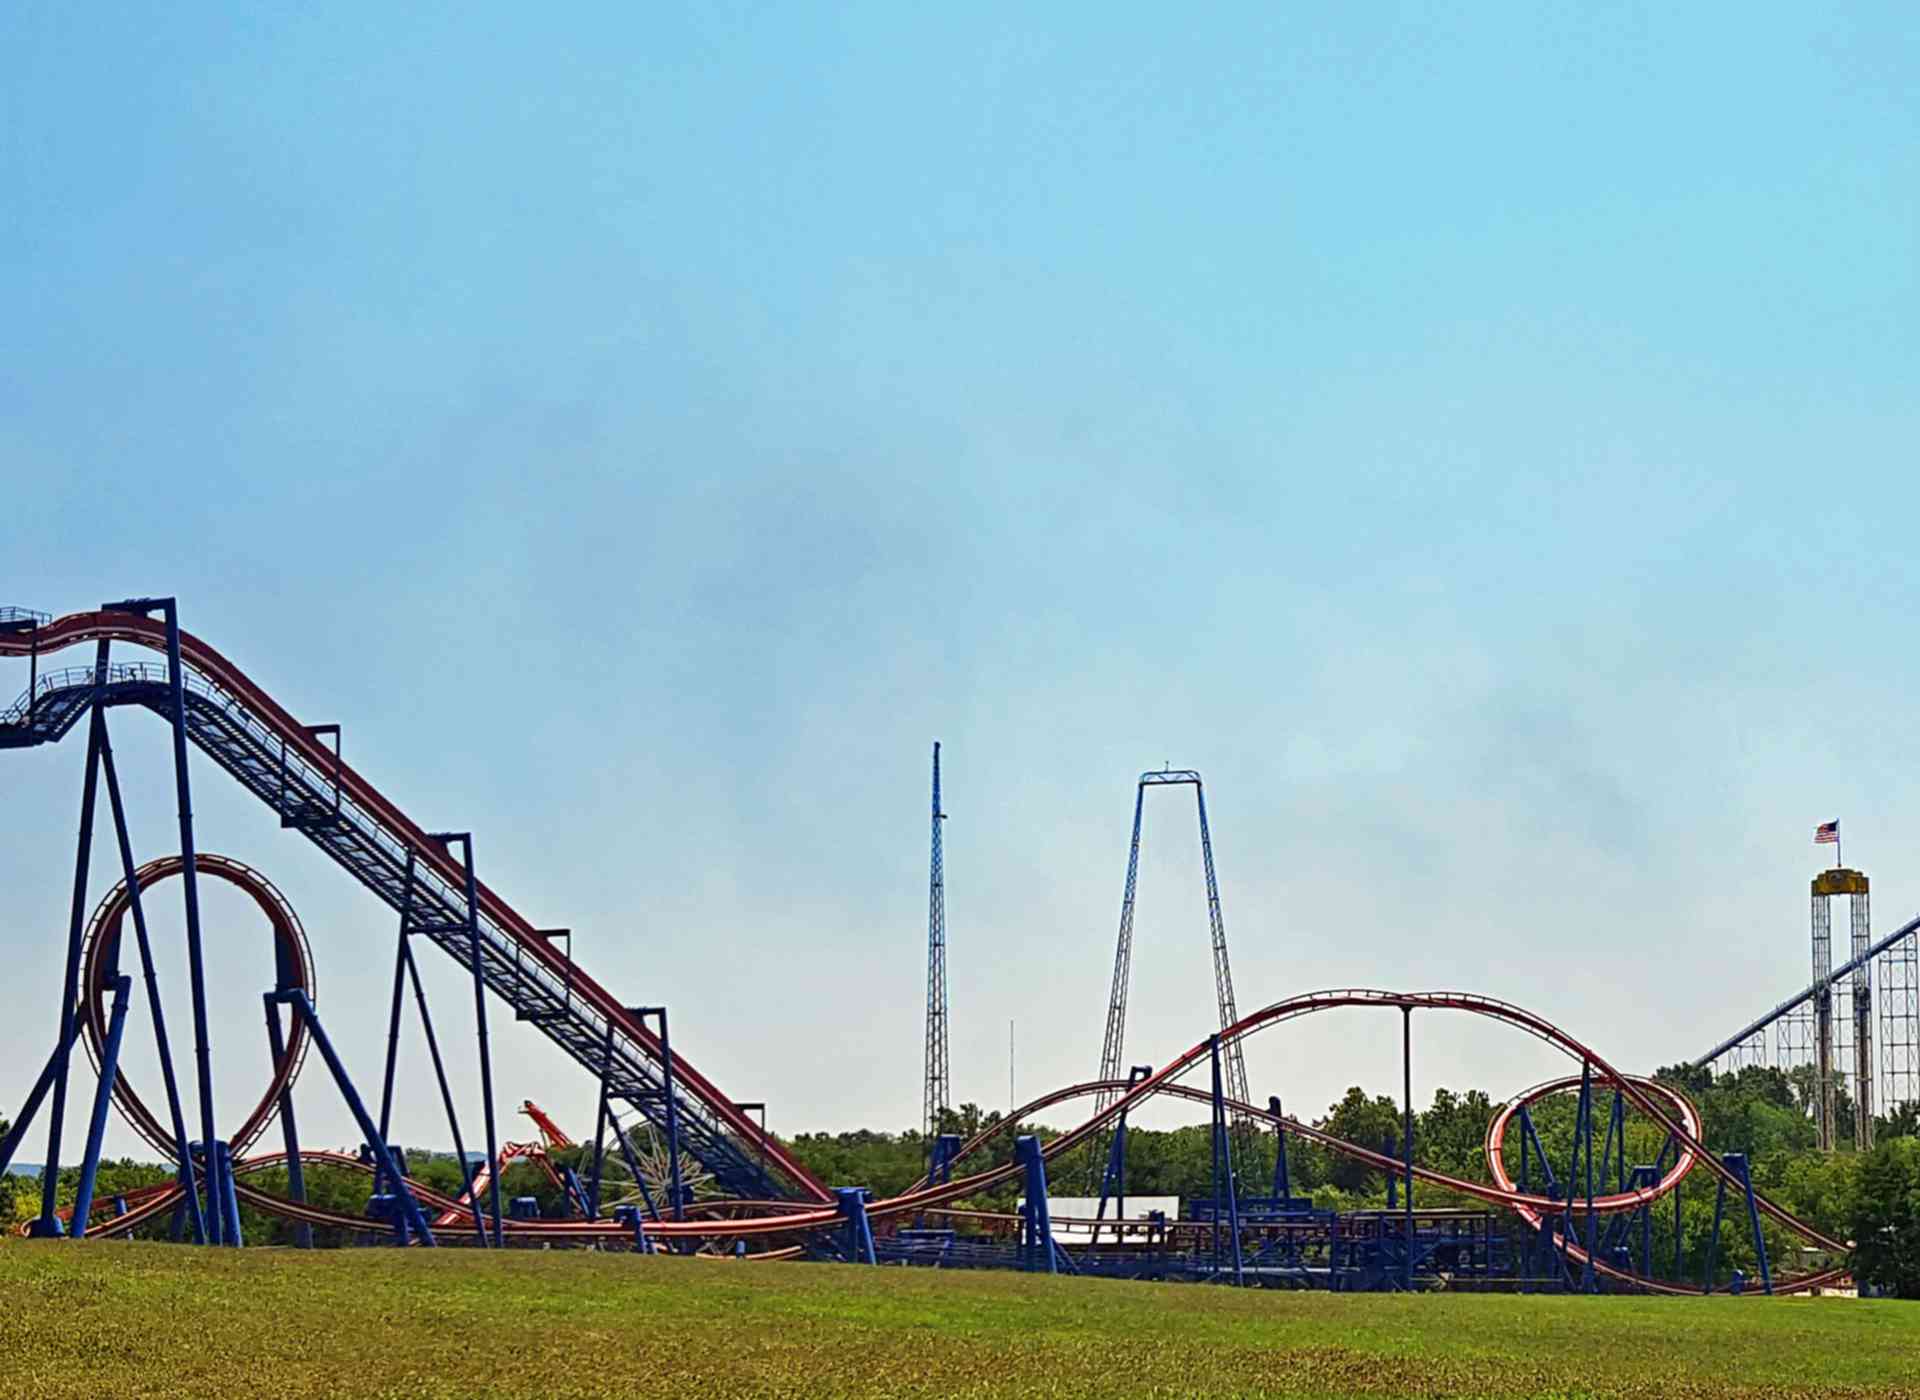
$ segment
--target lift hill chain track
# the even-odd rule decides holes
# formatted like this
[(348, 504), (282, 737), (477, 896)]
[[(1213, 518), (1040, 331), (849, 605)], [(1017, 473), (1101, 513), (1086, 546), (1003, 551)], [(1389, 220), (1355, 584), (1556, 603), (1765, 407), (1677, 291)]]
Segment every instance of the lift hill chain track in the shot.
[[(406, 898), (409, 858), (414, 864), (413, 916), (418, 930), (471, 973), (466, 924), (465, 873), (459, 861), (233, 664), (207, 644), (182, 632), (187, 736), (200, 750), (399, 914)], [(478, 884), (481, 973), (487, 986), (598, 1079), (611, 1027), (614, 1062), (613, 1096), (664, 1129), (667, 1096), (659, 1040), (632, 1011), (559, 950), (498, 894)], [(673, 1065), (681, 1143), (729, 1193), (750, 1198), (833, 1199), (822, 1183), (676, 1052)], [(28, 695), (0, 716), (0, 749), (58, 742), (86, 713), (93, 697), (93, 668), (72, 668), (38, 675)], [(81, 644), (110, 640), (165, 652), (166, 628), (157, 619), (102, 610), (0, 631), (0, 655), (44, 657)], [(104, 694), (106, 705), (140, 706), (168, 716), (169, 678), (165, 664), (111, 665)]]

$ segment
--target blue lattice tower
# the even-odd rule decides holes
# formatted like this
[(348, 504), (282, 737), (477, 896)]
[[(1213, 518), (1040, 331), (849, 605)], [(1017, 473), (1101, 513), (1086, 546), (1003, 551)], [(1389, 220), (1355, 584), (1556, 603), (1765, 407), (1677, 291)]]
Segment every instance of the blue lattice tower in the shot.
[(942, 824), (945, 819), (941, 806), (940, 743), (933, 745), (929, 896), (926, 1030), (923, 1102), (923, 1138), (930, 1152), (951, 1106), (949, 1054), (949, 1004), (947, 983)]
[[(1149, 786), (1191, 786), (1195, 792), (1205, 879), (1219, 1021), (1222, 1032), (1238, 1020), (1201, 775), (1198, 771), (1165, 769), (1143, 773), (1138, 780), (1129, 856), (1099, 1076), (1109, 1082), (1124, 1078), (1122, 1069), (1144, 795)], [(1243, 1051), (1237, 1040), (1222, 1045), (1227, 1097), (1242, 1105), (1250, 1101)], [(1256, 1134), (1250, 1118), (1237, 1107), (1233, 1112), (1235, 1143), (1244, 1153)], [(1097, 1182), (1105, 1152), (1106, 1135), (1102, 1134), (1090, 1158), (1090, 1181)], [(1104, 1108), (1118, 1096), (1119, 1089), (1100, 1090), (1095, 1107)]]

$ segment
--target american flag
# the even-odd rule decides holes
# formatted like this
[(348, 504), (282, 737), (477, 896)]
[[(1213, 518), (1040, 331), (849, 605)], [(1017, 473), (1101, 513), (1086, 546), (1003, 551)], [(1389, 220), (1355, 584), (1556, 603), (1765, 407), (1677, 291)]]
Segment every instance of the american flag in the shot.
[(1839, 822), (1836, 820), (1821, 824), (1816, 827), (1814, 839), (1814, 844), (1837, 844), (1839, 840)]

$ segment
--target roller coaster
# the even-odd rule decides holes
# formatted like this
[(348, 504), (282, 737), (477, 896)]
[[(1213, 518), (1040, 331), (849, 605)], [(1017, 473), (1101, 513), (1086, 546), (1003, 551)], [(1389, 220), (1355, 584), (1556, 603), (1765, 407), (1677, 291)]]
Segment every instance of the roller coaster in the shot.
[[(537, 1244), (730, 1255), (751, 1262), (809, 1258), (953, 1267), (996, 1266), (1155, 1278), (1352, 1289), (1483, 1287), (1589, 1291), (1794, 1293), (1845, 1282), (1848, 1247), (1756, 1191), (1745, 1158), (1709, 1149), (1698, 1109), (1676, 1088), (1618, 1069), (1592, 1046), (1526, 1009), (1473, 993), (1341, 989), (1291, 997), (1241, 1016), (1223, 980), (1220, 1029), (1164, 1065), (1117, 1074), (1125, 985), (1118, 977), (1100, 1077), (1041, 1096), (971, 1137), (939, 1136), (925, 1178), (884, 1200), (862, 1186), (824, 1184), (773, 1134), (672, 1048), (666, 1007), (626, 1004), (574, 961), (570, 931), (539, 927), (476, 876), (472, 834), (431, 830), (413, 821), (342, 757), (340, 727), (300, 723), (222, 653), (181, 629), (174, 599), (136, 598), (65, 616), (0, 608), (0, 655), (28, 662), (27, 692), (0, 716), (0, 750), (54, 744), (85, 724), (87, 745), (64, 974), (53, 1048), (0, 1149), (3, 1173), (44, 1106), (47, 1143), (40, 1212), (23, 1230), (36, 1237), (107, 1238), (168, 1222), (173, 1238), (229, 1247), (243, 1243), (241, 1204), (292, 1222), (305, 1245), (316, 1228), (413, 1247)], [(398, 916), (388, 1040), (378, 1104), (365, 1099), (320, 1016), (314, 953), (293, 907), (258, 870), (197, 847), (187, 749), (197, 749)], [(1248, 1097), (1240, 1045), (1253, 1034), (1318, 1013), (1355, 1007), (1399, 1014), (1409, 1078), (1399, 1152), (1343, 1140)], [(1570, 1074), (1517, 1095), (1496, 1113), (1484, 1142), (1491, 1183), (1446, 1174), (1415, 1163), (1410, 1085), (1414, 1022), (1445, 1014), (1490, 1019), (1566, 1055)], [(214, 1106), (199, 889), (210, 878), (249, 896), (272, 928), (276, 977), (261, 999), (273, 1073), (245, 1117), (223, 1133)], [(501, 1144), (494, 1114), (489, 1002), (503, 1003), (579, 1065), (598, 1087), (597, 1122), (584, 1176), (553, 1159), (571, 1140), (535, 1109), (541, 1144)], [(1154, 1099), (1190, 1102), (1210, 1112), (1214, 1193), (1186, 1221), (1125, 1215), (1128, 1118)], [(111, 711), (144, 707), (169, 726), (178, 803), (178, 852), (137, 862), (109, 732)], [(443, 1194), (417, 1180), (391, 1138), (396, 1062), (409, 990), (432, 1062), (464, 1185)], [(413, 952), (423, 938), (472, 977), (485, 1151), (469, 1154)], [(145, 914), (151, 890), (178, 881), (185, 915), (196, 1094), (183, 1098)], [(1310, 1142), (1385, 1175), (1389, 1207), (1333, 1214), (1291, 1191), (1286, 1140)], [(1686, 1276), (1652, 1256), (1653, 1211), (1678, 1203), (1684, 1182), (1703, 1171), (1717, 1192), (1706, 1264)], [(317, 1151), (300, 1145), (293, 1090), (314, 1050), (363, 1137), (359, 1153)], [(102, 1201), (95, 1190), (110, 1106), (174, 1168), (174, 1179)], [(98, 1070), (73, 1204), (55, 1203), (75, 1044)], [(1077, 1149), (1097, 1165), (1101, 1204), (1089, 1220), (1052, 1216), (1046, 1169)], [(124, 1032), (137, 992), (150, 1020), (165, 1108), (141, 1100), (120, 1063)], [(517, 1157), (542, 1165), (565, 1201), (564, 1218), (541, 1218), (527, 1199), (502, 1204), (501, 1176)], [(323, 1164), (372, 1178), (362, 1215), (327, 1209), (307, 1199), (305, 1170)], [(90, 860), (103, 785), (121, 873), (89, 916)], [(1750, 1240), (1759, 1278), (1719, 1278), (1715, 1260), (1726, 1220)], [(1546, 1102), (1573, 1103), (1571, 1153), (1552, 1164), (1535, 1117)], [(1240, 1180), (1251, 1133), (1274, 1138), (1273, 1192), (1254, 1196)], [(1796, 1236), (1816, 1262), (1791, 1275), (1771, 1268), (1763, 1220)], [(1038, 1114), (1087, 1100), (1084, 1118), (1049, 1141), (1019, 1131)], [(1651, 1162), (1628, 1163), (1627, 1115), (1662, 1144)], [(1016, 1211), (974, 1209), (968, 1202), (1009, 1184), (1024, 1191)], [(1477, 1205), (1415, 1208), (1417, 1184)], [(1208, 878), (1217, 968), (1226, 964), (1209, 848)], [(47, 670), (42, 660), (91, 645), (92, 664)], [(642, 1140), (658, 1146), (658, 1164), (638, 1160)], [(1133, 866), (1121, 942), (1130, 938)], [(262, 1138), (278, 1124), (280, 1147), (263, 1151)], [(284, 1192), (256, 1183), (284, 1172)], [(1182, 1082), (1208, 1070), (1211, 1087)]]

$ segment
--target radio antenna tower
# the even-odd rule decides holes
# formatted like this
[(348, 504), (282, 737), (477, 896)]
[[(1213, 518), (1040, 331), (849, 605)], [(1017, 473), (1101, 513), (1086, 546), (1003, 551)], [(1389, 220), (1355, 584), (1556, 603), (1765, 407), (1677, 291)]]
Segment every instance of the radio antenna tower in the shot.
[(931, 843), (929, 891), (926, 1035), (923, 1107), (923, 1138), (928, 1154), (951, 1106), (949, 1059), (949, 1009), (946, 970), (946, 941), (941, 823), (946, 819), (941, 807), (940, 768), (940, 743), (934, 742), (932, 761)]
[[(1190, 785), (1195, 791), (1205, 878), (1220, 1029), (1225, 1030), (1238, 1019), (1200, 772), (1173, 769), (1143, 772), (1137, 785), (1130, 851), (1099, 1076), (1104, 1081), (1125, 1079), (1123, 1047), (1130, 977), (1135, 902), (1144, 797), (1147, 787)], [(1242, 1048), (1237, 1040), (1223, 1047), (1227, 1080), (1225, 1094), (1242, 1103), (1250, 1102)], [(1251, 1132), (1251, 1123), (1242, 1112), (1234, 1115), (1237, 1139)], [(1119, 1090), (1100, 1090), (1095, 1105), (1103, 1108), (1118, 1096)], [(1104, 1154), (1096, 1150), (1093, 1170), (1097, 1173)]]

